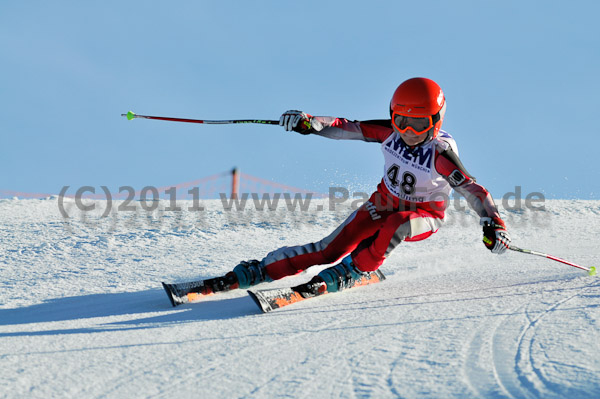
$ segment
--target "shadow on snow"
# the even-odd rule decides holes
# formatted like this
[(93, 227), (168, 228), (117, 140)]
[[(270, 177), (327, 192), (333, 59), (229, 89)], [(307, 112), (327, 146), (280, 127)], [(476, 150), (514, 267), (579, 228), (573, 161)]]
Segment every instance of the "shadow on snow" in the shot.
[(0, 326), (13, 326), (31, 324), (73, 321), (97, 318), (111, 318), (131, 315), (135, 318), (113, 322), (101, 322), (95, 327), (70, 328), (50, 330), (41, 326), (36, 330), (0, 333), (0, 337), (13, 336), (26, 336), (97, 332), (162, 327), (166, 324), (171, 324), (211, 320), (221, 320), (263, 314), (249, 296), (244, 296), (231, 298), (224, 295), (223, 299), (213, 299), (173, 308), (162, 290), (155, 289), (137, 292), (86, 295), (77, 297), (68, 297), (49, 300), (43, 303), (24, 307), (8, 309), (0, 309)]

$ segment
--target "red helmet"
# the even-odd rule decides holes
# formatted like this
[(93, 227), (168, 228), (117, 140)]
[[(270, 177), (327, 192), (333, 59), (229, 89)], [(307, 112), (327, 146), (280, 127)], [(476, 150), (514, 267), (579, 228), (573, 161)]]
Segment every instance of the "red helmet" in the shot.
[[(412, 78), (400, 84), (394, 93), (390, 105), (390, 111), (392, 118), (392, 122), (400, 132), (410, 129), (417, 134), (429, 132), (429, 137), (427, 141), (437, 136), (442, 124), (446, 108), (445, 98), (442, 90), (438, 84), (432, 80), (425, 78)], [(399, 116), (399, 120), (404, 119), (400, 117), (419, 118), (426, 118), (428, 123), (423, 123), (423, 121), (418, 121), (417, 126), (422, 126), (421, 130), (417, 130), (409, 125), (401, 127), (395, 123), (396, 119), (395, 116)], [(433, 132), (429, 131), (433, 127)]]

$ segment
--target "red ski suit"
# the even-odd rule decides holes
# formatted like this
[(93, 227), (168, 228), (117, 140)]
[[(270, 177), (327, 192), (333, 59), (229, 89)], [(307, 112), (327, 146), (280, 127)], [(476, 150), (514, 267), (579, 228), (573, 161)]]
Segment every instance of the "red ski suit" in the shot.
[(395, 247), (402, 241), (417, 241), (425, 239), (437, 231), (444, 221), (449, 194), (452, 188), (462, 194), (480, 217), (500, 218), (490, 193), (469, 175), (458, 158), (456, 144), (450, 135), (443, 131), (430, 142), (413, 148), (406, 145), (392, 128), (390, 119), (360, 122), (330, 117), (313, 117), (313, 134), (335, 139), (347, 139), (381, 143), (385, 161), (384, 177), (368, 201), (355, 211), (330, 235), (317, 242), (291, 247), (283, 247), (268, 254), (263, 260), (268, 275), (274, 279), (296, 274), (311, 266), (333, 263), (350, 253), (355, 266), (362, 271), (375, 271)]

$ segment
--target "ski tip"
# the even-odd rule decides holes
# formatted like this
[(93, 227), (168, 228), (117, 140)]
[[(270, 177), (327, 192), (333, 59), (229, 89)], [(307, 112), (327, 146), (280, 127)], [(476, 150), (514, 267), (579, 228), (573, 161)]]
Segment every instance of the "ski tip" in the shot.
[(597, 275), (596, 274), (596, 269), (595, 267), (591, 267), (589, 271), (588, 270), (588, 275), (593, 276)]
[(264, 313), (270, 312), (272, 309), (270, 305), (265, 301), (258, 297), (257, 294), (249, 290), (247, 292), (249, 295), (261, 310)]
[(173, 307), (176, 307), (179, 303), (176, 302), (171, 289), (169, 285), (163, 282), (162, 281), (162, 285)]

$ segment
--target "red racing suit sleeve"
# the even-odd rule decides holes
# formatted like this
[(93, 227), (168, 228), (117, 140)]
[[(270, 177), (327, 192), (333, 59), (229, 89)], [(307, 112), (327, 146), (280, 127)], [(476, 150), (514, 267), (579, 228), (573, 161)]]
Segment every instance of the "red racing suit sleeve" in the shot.
[(481, 218), (488, 217), (493, 219), (504, 225), (491, 195), (484, 187), (476, 182), (475, 178), (468, 173), (456, 153), (455, 153), (449, 145), (445, 150), (440, 148), (436, 149), (435, 164), (436, 171), (446, 179), (453, 189), (466, 198), (469, 205)]
[(393, 131), (390, 120), (351, 121), (347, 119), (323, 116), (316, 116), (312, 118), (312, 129), (311, 133), (331, 139), (344, 140), (360, 140), (368, 142), (377, 142), (382, 143)]

